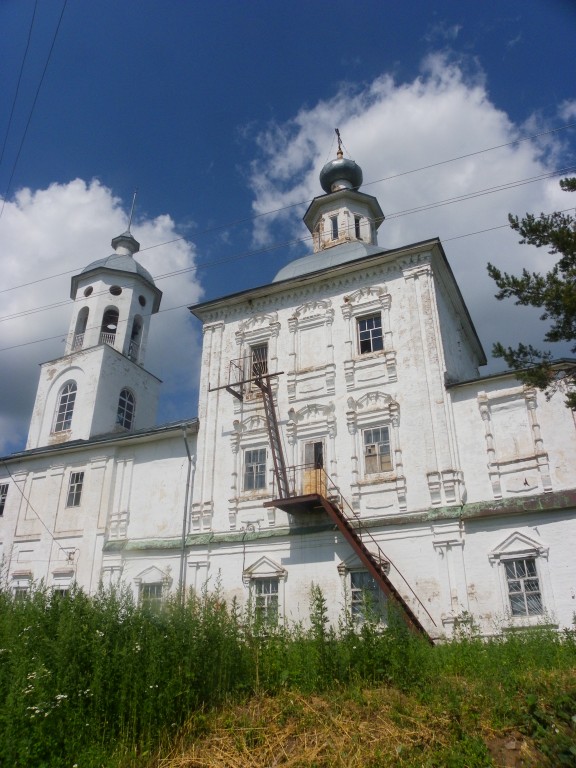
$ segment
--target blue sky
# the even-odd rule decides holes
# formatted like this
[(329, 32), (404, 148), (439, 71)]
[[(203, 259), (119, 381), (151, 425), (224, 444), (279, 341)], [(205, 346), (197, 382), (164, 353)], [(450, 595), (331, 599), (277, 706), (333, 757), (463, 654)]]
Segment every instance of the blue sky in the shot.
[[(0, 350), (3, 374), (0, 384), (0, 451), (23, 447), (37, 381), (37, 363), (60, 356), (70, 314), (69, 281), (71, 272), (110, 252), (110, 239), (124, 228), (134, 188), (139, 190), (133, 231), (144, 248), (139, 258), (159, 280), (165, 310), (155, 323), (147, 367), (166, 381), (159, 421), (195, 415), (199, 332), (184, 305), (268, 282), (286, 262), (308, 251), (302, 219), (308, 201), (319, 192), (319, 167), (334, 154), (334, 127), (340, 127), (347, 153), (363, 166), (366, 191), (377, 196), (387, 216), (379, 240), (387, 248), (440, 236), (487, 353), (496, 339), (511, 343), (518, 338), (538, 344), (542, 330), (535, 314), (496, 302), (484, 269), (488, 259), (516, 272), (524, 265), (546, 269), (547, 255), (517, 244), (517, 237), (505, 228), (507, 213), (567, 208), (573, 201), (558, 189), (555, 171), (576, 166), (576, 120), (575, 68), (576, 4), (570, 0), (402, 2), (204, 2), (134, 0), (4, 0), (0, 5), (0, 142), (6, 142), (0, 169), (0, 196), (5, 199), (0, 225), (3, 300), (0, 321)], [(15, 103), (16, 86), (29, 34), (30, 42)], [(464, 202), (438, 203), (479, 192)]]

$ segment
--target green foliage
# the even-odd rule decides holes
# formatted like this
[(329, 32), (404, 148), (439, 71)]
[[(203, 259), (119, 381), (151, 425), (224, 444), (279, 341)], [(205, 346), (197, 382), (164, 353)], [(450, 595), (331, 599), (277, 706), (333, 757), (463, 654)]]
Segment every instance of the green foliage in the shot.
[[(63, 597), (40, 588), (24, 600), (16, 600), (7, 592), (0, 591), (0, 764), (13, 767), (69, 768), (75, 764), (82, 768), (144, 768), (162, 744), (173, 742), (185, 721), (193, 738), (200, 738), (211, 730), (208, 712), (233, 698), (237, 700), (256, 693), (278, 694), (290, 690), (311, 694), (346, 690), (362, 703), (366, 686), (385, 685), (403, 695), (410, 695), (446, 721), (453, 744), (426, 754), (426, 763), (416, 755), (398, 765), (489, 766), (478, 728), (480, 713), (488, 704), (493, 727), (517, 727), (537, 740), (554, 765), (569, 765), (573, 757), (570, 729), (576, 710), (576, 690), (562, 685), (561, 673), (573, 670), (576, 660), (576, 643), (572, 631), (562, 635), (542, 629), (490, 640), (477, 638), (471, 622), (459, 641), (433, 647), (410, 631), (392, 610), (385, 630), (380, 622), (368, 620), (357, 626), (346, 614), (336, 629), (328, 624), (326, 598), (318, 587), (311, 588), (310, 624), (261, 628), (253, 617), (226, 605), (218, 589), (171, 602), (155, 613), (134, 605), (131, 593), (121, 590), (101, 591), (92, 598), (78, 589)], [(550, 696), (542, 681), (543, 671), (558, 671), (558, 687)], [(249, 726), (243, 736), (245, 749), (255, 745), (260, 735)], [(413, 717), (399, 708), (397, 718)]]
[[(520, 243), (548, 247), (550, 255), (561, 255), (550, 271), (544, 274), (523, 270), (519, 277), (501, 271), (492, 264), (488, 264), (488, 272), (498, 287), (497, 299), (514, 298), (517, 305), (531, 306), (543, 309), (541, 320), (550, 321), (550, 327), (543, 337), (546, 342), (576, 342), (576, 218), (558, 211), (551, 214), (542, 213), (537, 217), (530, 213), (521, 219), (509, 214), (510, 226), (521, 235)], [(520, 380), (553, 394), (561, 382), (567, 392), (566, 403), (569, 408), (576, 408), (576, 366), (566, 363), (554, 366), (551, 352), (541, 351), (530, 345), (520, 344), (515, 348), (496, 343), (493, 348), (493, 356), (503, 358), (509, 367), (517, 371)], [(564, 191), (576, 191), (576, 178), (562, 179), (560, 185)], [(576, 345), (570, 350), (576, 353)]]

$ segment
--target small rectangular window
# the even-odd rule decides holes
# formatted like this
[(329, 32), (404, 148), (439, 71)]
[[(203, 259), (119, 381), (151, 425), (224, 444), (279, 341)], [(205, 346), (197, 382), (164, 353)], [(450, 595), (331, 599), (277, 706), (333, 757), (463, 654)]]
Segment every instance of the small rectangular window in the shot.
[(535, 558), (524, 558), (504, 562), (511, 610), (513, 616), (526, 616), (539, 615), (543, 613), (543, 606)]
[(266, 448), (252, 449), (244, 451), (244, 479), (243, 490), (248, 491), (261, 490), (266, 488)]
[(361, 318), (357, 320), (359, 353), (366, 354), (383, 350), (383, 338), (381, 316), (378, 312), (378, 314)]
[(163, 585), (160, 581), (156, 583), (149, 583), (141, 584), (139, 590), (139, 602), (141, 606), (155, 612), (159, 611), (162, 605), (163, 599)]
[(355, 235), (356, 239), (361, 240), (362, 240), (361, 231), (361, 217), (359, 216), (355, 216), (354, 219), (355, 231)]
[(335, 215), (330, 217), (331, 229), (331, 236), (332, 240), (337, 240), (339, 235), (338, 230), (338, 217)]
[(368, 620), (377, 621), (381, 621), (385, 619), (385, 598), (372, 575), (368, 571), (362, 570), (350, 572), (351, 603), (350, 604), (351, 614), (354, 621), (358, 623)]
[(13, 590), (14, 598), (16, 601), (20, 601), (24, 600), (28, 597), (29, 593), (29, 587), (23, 586), (16, 586)]
[(256, 619), (260, 622), (272, 625), (276, 625), (278, 621), (278, 608), (279, 578), (259, 578), (253, 580), (253, 589), (255, 612)]
[(365, 471), (366, 475), (391, 471), (393, 469), (392, 462), (389, 427), (383, 426), (384, 427), (373, 428), (365, 430), (363, 434), (364, 443)]
[(81, 499), (84, 476), (84, 472), (72, 472), (70, 476), (66, 507), (76, 507), (80, 505)]
[(0, 484), (0, 516), (3, 516), (7, 497), (9, 485), (7, 484)]

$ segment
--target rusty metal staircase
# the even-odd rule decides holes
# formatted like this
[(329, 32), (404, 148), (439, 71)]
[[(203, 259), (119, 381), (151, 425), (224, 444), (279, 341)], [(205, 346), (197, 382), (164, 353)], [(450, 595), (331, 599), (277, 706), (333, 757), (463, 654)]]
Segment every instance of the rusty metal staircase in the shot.
[(436, 626), (433, 618), (398, 569), (384, 553), (364, 521), (355, 514), (325, 471), (314, 466), (302, 465), (301, 467), (289, 468), (294, 477), (298, 471), (313, 472), (316, 478), (319, 492), (277, 498), (264, 504), (265, 508), (273, 506), (295, 515), (304, 515), (323, 510), (334, 523), (387, 598), (398, 607), (402, 618), (410, 629), (423, 636), (432, 644), (432, 639), (423, 624), (391, 580), (389, 574), (392, 566), (428, 617), (431, 623)]
[[(253, 383), (261, 391), (266, 423), (273, 462), (277, 498), (264, 503), (264, 507), (275, 507), (294, 515), (304, 515), (323, 510), (334, 523), (382, 591), (400, 610), (400, 614), (409, 628), (423, 636), (432, 644), (432, 639), (418, 617), (390, 579), (388, 575), (392, 566), (428, 617), (431, 623), (435, 626), (433, 618), (399, 570), (383, 552), (363, 520), (357, 516), (321, 465), (314, 465), (288, 468), (284, 458), (281, 436), (271, 384), (271, 379), (279, 376), (281, 372), (269, 374), (265, 360), (256, 367), (252, 361), (250, 373), (256, 374), (245, 378), (246, 360), (231, 361), (231, 373), (228, 385), (208, 389), (225, 389), (241, 402), (244, 398), (244, 387)], [(309, 472), (305, 492), (299, 494), (297, 489), (300, 485), (296, 476), (297, 471)]]
[(275, 476), (279, 494), (283, 498), (289, 497), (289, 488), (287, 471), (282, 446), (281, 438), (270, 380), (271, 376), (266, 375), (254, 379), (254, 383), (261, 390), (269, 440), (272, 456)]

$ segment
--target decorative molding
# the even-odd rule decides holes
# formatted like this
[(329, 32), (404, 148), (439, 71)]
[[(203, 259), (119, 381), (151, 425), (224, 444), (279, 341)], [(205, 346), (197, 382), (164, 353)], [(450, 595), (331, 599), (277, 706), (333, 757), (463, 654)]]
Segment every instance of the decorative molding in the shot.
[(548, 558), (549, 548), (536, 540), (519, 531), (515, 531), (489, 552), (488, 558), (491, 563), (499, 562), (502, 560), (524, 557), (541, 557)]
[(305, 405), (297, 411), (293, 408), (289, 410), (286, 428), (288, 443), (294, 445), (299, 435), (310, 433), (318, 434), (320, 426), (322, 432), (332, 438), (336, 437), (337, 425), (334, 402), (331, 402), (326, 405), (320, 405), (316, 403)]
[[(539, 487), (538, 478), (545, 492), (552, 492), (553, 488), (550, 471), (548, 454), (545, 449), (538, 419), (537, 400), (537, 391), (530, 387), (523, 387), (510, 392), (490, 395), (484, 391), (478, 392), (477, 399), (480, 416), (484, 424), (486, 448), (488, 460), (488, 471), (494, 498), (501, 499), (505, 493), (531, 494)], [(498, 440), (494, 434), (494, 407), (502, 408), (508, 403), (512, 406), (524, 402), (529, 432), (528, 436), (533, 450), (524, 451), (523, 455), (509, 456), (500, 455), (498, 449)]]
[(272, 577), (277, 578), (281, 581), (285, 581), (287, 577), (287, 570), (270, 558), (263, 556), (251, 565), (245, 568), (242, 575), (242, 579), (245, 586), (249, 586), (251, 582), (254, 578), (261, 578)]

